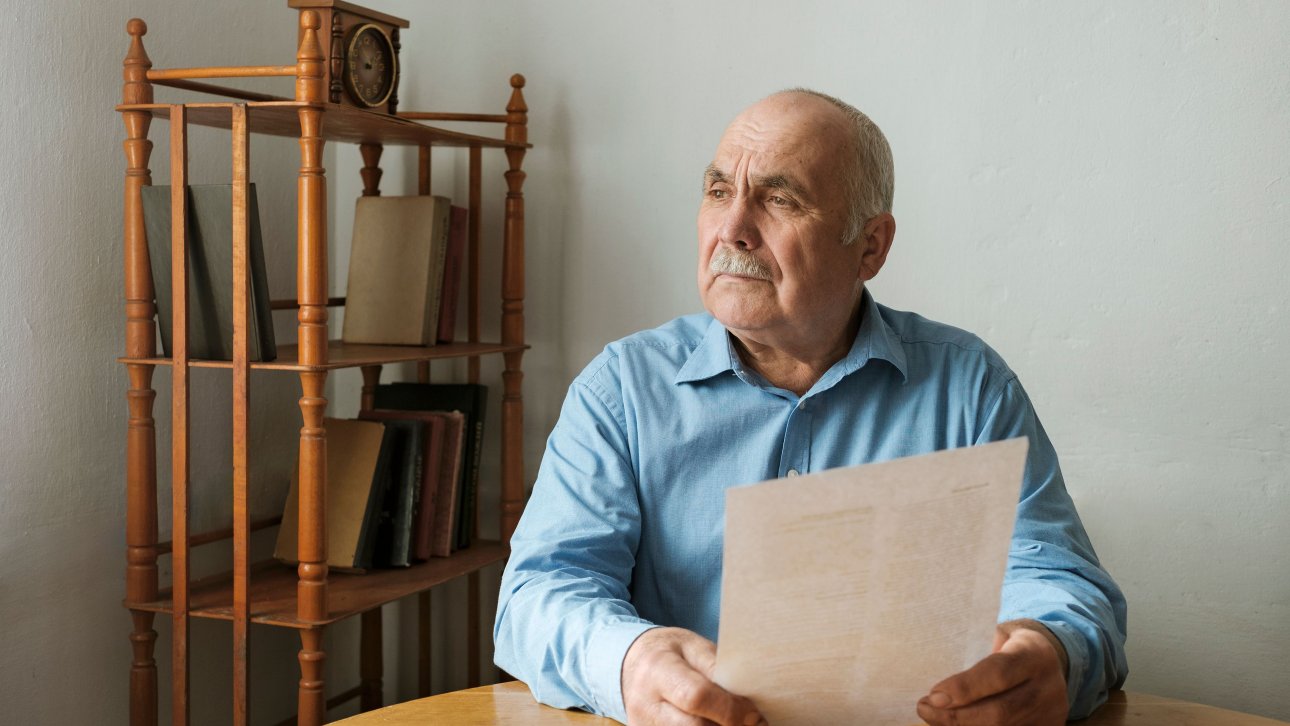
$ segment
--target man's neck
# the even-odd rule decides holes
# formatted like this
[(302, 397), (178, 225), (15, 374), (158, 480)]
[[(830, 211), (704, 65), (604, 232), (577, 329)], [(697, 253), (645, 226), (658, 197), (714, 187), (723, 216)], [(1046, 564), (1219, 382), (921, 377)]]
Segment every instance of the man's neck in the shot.
[(744, 364), (764, 377), (771, 385), (803, 395), (835, 364), (848, 354), (853, 344), (861, 322), (862, 308), (858, 304), (846, 324), (833, 335), (816, 341), (770, 342), (753, 333), (731, 330), (737, 353)]

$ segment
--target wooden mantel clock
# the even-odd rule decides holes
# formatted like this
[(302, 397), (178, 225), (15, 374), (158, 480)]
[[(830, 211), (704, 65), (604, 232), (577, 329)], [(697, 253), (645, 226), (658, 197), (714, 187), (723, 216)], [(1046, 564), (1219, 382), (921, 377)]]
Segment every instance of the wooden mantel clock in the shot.
[(409, 21), (340, 0), (288, 0), (288, 5), (301, 11), (313, 10), (319, 14), (326, 40), (321, 44), (324, 53), (323, 78), (330, 102), (390, 114), (396, 114), (398, 100), (400, 29), (409, 27)]

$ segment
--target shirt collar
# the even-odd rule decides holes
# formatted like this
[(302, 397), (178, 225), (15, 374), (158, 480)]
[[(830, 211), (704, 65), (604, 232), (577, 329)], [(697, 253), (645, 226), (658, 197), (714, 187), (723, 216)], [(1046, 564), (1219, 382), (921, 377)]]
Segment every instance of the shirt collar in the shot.
[[(899, 337), (882, 318), (877, 304), (867, 289), (864, 289), (860, 305), (863, 311), (861, 325), (847, 355), (825, 374), (819, 383), (830, 387), (838, 379), (860, 369), (871, 359), (885, 360), (899, 371), (903, 379), (908, 380), (907, 360)], [(713, 318), (699, 344), (692, 352), (674, 379), (675, 384), (701, 381), (725, 372), (741, 370), (742, 366), (726, 328)]]
[(908, 365), (903, 345), (900, 337), (883, 318), (878, 305), (867, 288), (863, 290), (860, 306), (863, 310), (861, 324), (848, 355), (834, 367), (844, 376), (863, 367), (871, 359), (885, 360), (900, 372), (902, 379), (908, 380)]
[(674, 379), (674, 383), (689, 383), (707, 379), (722, 373), (735, 370), (739, 363), (738, 358), (725, 327), (714, 318), (710, 323), (699, 345), (694, 349)]

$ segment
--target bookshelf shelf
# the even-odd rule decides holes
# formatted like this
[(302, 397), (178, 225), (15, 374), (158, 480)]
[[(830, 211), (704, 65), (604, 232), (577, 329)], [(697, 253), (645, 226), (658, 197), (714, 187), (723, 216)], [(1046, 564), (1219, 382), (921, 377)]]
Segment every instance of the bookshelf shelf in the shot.
[[(529, 346), (523, 344), (481, 343), (457, 342), (426, 347), (349, 344), (333, 339), (328, 344), (326, 362), (312, 365), (298, 362), (298, 346), (294, 344), (278, 345), (278, 355), (275, 361), (249, 363), (250, 369), (295, 372), (327, 371), (348, 368), (459, 358), (471, 358), (487, 355), (524, 352)], [(173, 366), (173, 360), (169, 358), (130, 358), (122, 357), (117, 360), (123, 364)], [(188, 366), (198, 368), (233, 368), (232, 361), (190, 360)]]
[[(294, 64), (154, 69), (142, 42), (148, 27), (138, 18), (126, 23), (130, 46), (124, 60), (122, 103), (116, 107), (124, 127), (124, 355), (117, 359), (127, 371), (125, 607), (130, 611), (130, 723), (158, 724), (160, 670), (169, 674), (171, 724), (188, 724), (190, 664), (199, 660), (188, 634), (191, 618), (229, 620), (232, 633), (232, 713), (235, 726), (249, 724), (249, 627), (252, 623), (296, 630), (301, 646), (292, 668), (299, 668), (296, 724), (317, 726), (327, 720), (327, 709), (357, 696), (364, 711), (382, 706), (381, 605), (417, 595), (418, 692), (430, 696), (430, 589), (458, 578), (467, 579), (466, 670), (470, 686), (481, 683), (483, 568), (505, 561), (524, 500), (522, 361), (524, 351), (524, 170), (528, 122), (523, 76), (511, 76), (504, 113), (400, 112), (393, 94), (379, 110), (358, 109), (342, 92), (345, 32), (374, 22), (388, 32), (395, 54), (406, 22), (343, 0), (288, 0), (299, 13)], [(496, 541), (476, 540), (451, 556), (361, 575), (328, 568), (326, 502), (329, 496), (326, 391), (330, 371), (356, 367), (362, 369), (361, 411), (371, 413), (385, 365), (416, 362), (418, 382), (428, 382), (430, 360), (465, 358), (465, 383), (480, 384), (481, 356), (502, 356), (498, 395), (500, 418), (498, 530)], [(463, 278), (464, 340), (427, 347), (356, 345), (328, 339), (328, 307), (344, 307), (345, 299), (326, 295), (337, 272), (329, 269), (326, 232), (328, 200), (324, 149), (328, 141), (360, 145), (364, 197), (381, 195), (381, 156), (385, 145), (418, 148), (417, 194), (430, 194), (431, 151), (438, 147), (468, 148), (467, 218)], [(180, 264), (170, 266), (170, 357), (157, 354), (157, 307), (143, 206), (144, 188), (152, 186), (152, 121), (165, 121), (169, 158), (159, 162), (173, 190), (189, 185), (188, 130), (196, 126), (227, 130), (231, 141), (232, 361), (197, 360), (189, 356), (188, 321), (206, 312), (188, 294), (187, 274)], [(271, 309), (294, 311), (297, 343), (277, 346), (276, 361), (249, 361), (252, 314), (251, 267), (250, 137), (257, 134), (297, 139), (295, 294), (290, 300), (269, 301)], [(268, 454), (249, 447), (251, 411), (271, 405), (251, 392), (250, 374), (258, 369), (294, 373), (299, 383), (279, 377), (258, 385), (284, 386), (298, 392), (299, 446), (291, 456), (297, 463), (297, 566), (250, 561), (251, 532), (277, 526), (282, 517), (251, 522), (252, 477)], [(230, 368), (232, 409), (231, 520), (208, 532), (192, 533), (190, 449), (203, 445), (193, 437), (189, 379), (193, 368)], [(361, 687), (340, 692), (325, 680), (324, 627), (353, 616), (361, 617)], [(499, 150), (505, 155), (504, 192), (498, 194), (501, 244), (486, 246), (480, 236), (484, 150)], [(499, 340), (481, 340), (481, 258), (500, 262)], [(191, 578), (190, 551), (199, 545), (232, 539), (232, 569), (207, 578)], [(291, 77), (295, 96), (287, 99), (207, 84), (204, 78)], [(170, 198), (170, 260), (185, 260), (189, 210), (183, 193)], [(170, 441), (158, 442), (153, 378), (158, 367), (168, 368)], [(153, 91), (162, 86), (215, 96), (206, 103), (161, 103)], [(496, 137), (437, 128), (422, 122), (489, 123), (503, 127)], [(159, 669), (155, 652), (157, 615), (170, 622), (169, 664)], [(159, 502), (170, 501), (170, 539), (160, 540)], [(160, 557), (169, 557), (170, 583), (161, 583)], [(169, 459), (169, 476), (158, 477), (158, 461)], [(158, 479), (165, 481), (170, 497), (159, 497)], [(158, 457), (158, 443), (170, 449), (169, 457)]]
[[(433, 558), (406, 568), (375, 570), (362, 574), (333, 571), (329, 575), (328, 610), (324, 618), (306, 621), (299, 619), (296, 608), (296, 590), (298, 581), (296, 567), (268, 559), (252, 565), (249, 594), (251, 605), (250, 619), (252, 623), (301, 629), (329, 625), (469, 574), (506, 559), (510, 549), (500, 542), (477, 540), (473, 545), (446, 558)], [(190, 582), (188, 614), (193, 617), (231, 621), (233, 617), (232, 571)], [(173, 613), (173, 600), (164, 589), (154, 601), (126, 604), (130, 609), (169, 614)]]
[[(326, 141), (350, 143), (374, 143), (390, 146), (476, 147), (485, 148), (532, 148), (528, 143), (464, 133), (428, 126), (410, 119), (344, 106), (283, 100), (285, 101), (211, 102), (184, 104), (187, 124), (230, 130), (233, 106), (246, 106), (249, 131), (254, 134), (297, 138), (301, 136), (299, 113), (301, 109), (315, 110), (322, 114), (322, 138)], [(155, 104), (120, 104), (115, 109), (123, 113), (147, 113), (152, 119), (169, 120), (172, 104)]]

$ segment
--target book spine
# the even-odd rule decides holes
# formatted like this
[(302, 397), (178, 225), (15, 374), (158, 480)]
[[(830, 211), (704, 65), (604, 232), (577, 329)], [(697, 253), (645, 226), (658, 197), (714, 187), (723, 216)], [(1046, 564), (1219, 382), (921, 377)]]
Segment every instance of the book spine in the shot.
[[(410, 565), (413, 560), (418, 559), (417, 554), (416, 539), (421, 509), (423, 505), (422, 488), (422, 482), (424, 474), (425, 460), (424, 438), (415, 442), (416, 453), (413, 466), (413, 474), (411, 478), (411, 501), (403, 547), (404, 556), (403, 560), (405, 565)], [(428, 426), (423, 428), (422, 438), (430, 434)]]
[(468, 231), (468, 209), (453, 206), (451, 210), (448, 250), (445, 265), (440, 306), (437, 339), (439, 343), (452, 343), (455, 338), (455, 327), (460, 290), (464, 252)]
[(477, 503), (478, 482), (482, 457), (483, 439), (483, 425), (482, 410), (474, 426), (474, 443), (471, 459), (470, 474), (463, 500), (463, 510), (461, 524), (461, 530), (458, 544), (459, 548), (468, 547), (475, 535), (475, 510)]
[(445, 468), (441, 471), (439, 492), (432, 551), (432, 555), (445, 557), (451, 554), (457, 541), (456, 536), (458, 530), (464, 465), (464, 448), (466, 436), (466, 417), (459, 412), (453, 412), (446, 418), (445, 449)]
[(442, 304), (443, 286), (443, 277), (447, 255), (447, 249), (450, 242), (450, 204), (444, 199), (442, 214), (438, 214), (437, 227), (440, 234), (434, 253), (436, 257), (432, 267), (431, 284), (434, 288), (428, 296), (428, 308), (425, 315), (422, 335), (423, 345), (434, 345), (437, 338), (440, 310)]
[(384, 502), (388, 496), (390, 485), (390, 461), (393, 455), (391, 438), (388, 430), (382, 439), (361, 529), (358, 537), (353, 567), (357, 569), (370, 569), (376, 560), (377, 542)]
[(414, 557), (419, 560), (427, 560), (433, 555), (434, 530), (438, 507), (443, 506), (439, 501), (438, 496), (439, 481), (443, 467), (444, 423), (440, 418), (432, 418), (427, 423), (426, 440), (421, 483), (421, 498), (417, 514), (417, 522), (414, 537)]

